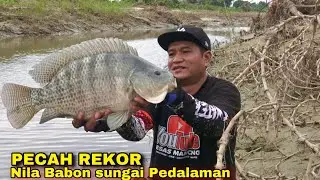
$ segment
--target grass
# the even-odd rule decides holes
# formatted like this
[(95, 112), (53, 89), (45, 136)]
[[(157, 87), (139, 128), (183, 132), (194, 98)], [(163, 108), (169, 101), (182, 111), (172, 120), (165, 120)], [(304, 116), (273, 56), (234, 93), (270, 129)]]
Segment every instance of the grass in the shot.
[(241, 12), (243, 11), (239, 8), (228, 7), (228, 8), (223, 7), (219, 6), (216, 6), (208, 4), (195, 4), (185, 3), (181, 3), (177, 5), (173, 5), (171, 8), (177, 9), (194, 10), (210, 10), (219, 12), (223, 12), (227, 11), (228, 12)]
[(111, 2), (108, 0), (0, 0), (0, 7), (16, 8), (21, 9), (19, 12), (20, 14), (31, 15), (42, 15), (50, 14), (54, 12), (66, 13), (64, 12), (83, 14), (99, 14), (110, 15), (114, 16), (117, 15), (121, 15), (125, 13), (125, 8), (131, 7), (133, 3), (127, 1), (115, 2)]
[(150, 0), (152, 1), (146, 3), (146, 4), (153, 5), (161, 5), (166, 6), (170, 9), (190, 10), (210, 10), (218, 12), (242, 12), (244, 11), (240, 8), (228, 7), (227, 8), (220, 6), (218, 6), (207, 3), (198, 4), (196, 3), (178, 2), (173, 2), (178, 0), (164, 0), (154, 1)]
[(11, 13), (18, 15), (29, 17), (33, 17), (42, 18), (46, 16), (54, 17), (58, 17), (58, 18), (67, 14), (76, 14), (85, 17), (90, 17), (90, 15), (100, 15), (105, 16), (109, 18), (118, 17), (123, 17), (128, 11), (127, 9), (137, 5), (161, 5), (166, 6), (170, 9), (177, 9), (181, 10), (194, 11), (205, 10), (214, 11), (220, 14), (229, 15), (236, 13), (240, 13), (244, 12), (241, 8), (237, 8), (229, 7), (227, 8), (219, 6), (215, 6), (210, 4), (194, 4), (190, 3), (174, 2), (176, 0), (144, 0), (144, 2), (140, 3), (136, 0), (122, 0), (119, 2), (111, 2), (108, 0), (0, 0), (0, 9), (3, 7), (14, 9)]
[[(21, 8), (20, 13), (25, 13), (28, 15), (32, 14), (39, 15), (49, 14), (52, 12), (68, 12), (82, 14), (96, 14), (113, 15), (111, 16), (124, 14), (126, 11), (125, 9), (133, 6), (137, 4), (137, 2), (133, 0), (122, 0), (119, 2), (111, 2), (108, 0), (0, 0), (0, 7), (10, 7)], [(158, 1), (147, 1), (139, 4), (146, 5), (164, 5), (171, 9), (196, 10), (210, 10), (219, 12), (223, 13), (242, 12), (244, 11), (240, 8), (234, 8), (230, 7), (226, 8), (220, 6), (216, 6), (209, 4), (203, 4), (179, 3), (175, 3), (171, 0), (162, 0)]]

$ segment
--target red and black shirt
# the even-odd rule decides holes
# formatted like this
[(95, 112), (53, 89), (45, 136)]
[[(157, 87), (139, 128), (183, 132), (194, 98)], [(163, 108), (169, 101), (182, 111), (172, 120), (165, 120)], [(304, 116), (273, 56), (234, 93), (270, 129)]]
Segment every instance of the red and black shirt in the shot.
[[(179, 115), (173, 110), (171, 106), (161, 103), (153, 106), (150, 112), (139, 111), (125, 124), (116, 131), (124, 138), (131, 141), (138, 141), (144, 138), (148, 130), (153, 129), (153, 143), (150, 167), (155, 167), (160, 169), (185, 168), (185, 167), (205, 169), (214, 169), (217, 160), (216, 153), (219, 147), (217, 143), (228, 124), (229, 120), (240, 110), (241, 106), (240, 94), (237, 88), (231, 83), (225, 80), (209, 76), (197, 93), (193, 95), (188, 94), (184, 92), (183, 106), (179, 111)], [(226, 167), (232, 171), (232, 176), (235, 176), (235, 156), (236, 134), (236, 127), (233, 128), (224, 158)]]

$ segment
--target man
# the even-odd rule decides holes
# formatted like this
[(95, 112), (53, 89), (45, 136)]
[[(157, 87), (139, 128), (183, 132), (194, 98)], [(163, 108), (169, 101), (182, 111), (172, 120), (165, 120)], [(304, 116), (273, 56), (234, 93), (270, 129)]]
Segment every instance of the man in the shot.
[[(206, 70), (212, 57), (210, 40), (202, 28), (191, 26), (181, 26), (175, 31), (162, 34), (158, 38), (158, 42), (161, 47), (168, 52), (168, 68), (177, 80), (178, 88), (172, 92), (168, 93), (164, 101), (156, 105), (148, 103), (140, 97), (136, 97), (132, 103), (131, 109), (134, 114), (130, 116), (128, 121), (116, 131), (125, 139), (132, 141), (137, 141), (142, 140), (148, 130), (153, 129), (154, 136), (150, 166), (162, 169), (182, 168), (188, 167), (202, 169), (214, 169), (217, 160), (216, 153), (218, 149), (217, 141), (219, 140), (230, 119), (240, 110), (240, 94), (237, 88), (230, 82), (209, 75)], [(73, 123), (74, 127), (78, 128), (84, 126), (85, 130), (94, 132), (107, 131), (109, 127), (104, 123), (96, 120), (113, 112), (107, 110), (104, 112), (98, 112), (91, 117), (88, 121), (84, 120), (81, 112), (78, 117), (74, 119)], [(231, 170), (232, 179), (235, 179), (235, 160), (234, 152), (235, 148), (236, 132), (234, 127), (225, 155), (225, 164), (227, 168)]]

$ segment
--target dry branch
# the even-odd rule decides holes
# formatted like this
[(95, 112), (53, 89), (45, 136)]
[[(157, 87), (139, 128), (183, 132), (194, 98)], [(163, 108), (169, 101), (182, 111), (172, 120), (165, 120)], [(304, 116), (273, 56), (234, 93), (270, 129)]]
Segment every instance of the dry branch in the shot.
[[(254, 97), (247, 103), (252, 108), (243, 111), (246, 121), (241, 123), (238, 129), (244, 137), (250, 139), (249, 143), (245, 140), (243, 145), (248, 145), (243, 149), (248, 152), (240, 151), (241, 155), (237, 156), (244, 164), (242, 168), (236, 160), (237, 170), (244, 179), (250, 178), (257, 179), (294, 179), (298, 177), (285, 177), (284, 173), (279, 170), (280, 164), (292, 157), (296, 157), (300, 150), (287, 157), (285, 150), (280, 151), (279, 144), (271, 141), (274, 134), (277, 139), (278, 132), (281, 132), (279, 137), (283, 138), (283, 132), (279, 129), (284, 125), (298, 137), (298, 143), (302, 142), (315, 153), (319, 157), (319, 148), (312, 139), (308, 139), (297, 129), (295, 121), (302, 127), (309, 124), (308, 129), (311, 125), (318, 126), (320, 123), (313, 115), (315, 111), (313, 107), (319, 107), (319, 104), (313, 105), (307, 102), (319, 100), (320, 96), (319, 90), (320, 88), (320, 50), (319, 33), (316, 33), (320, 20), (320, 16), (314, 14), (319, 1), (309, 4), (305, 1), (295, 0), (279, 0), (272, 2), (278, 5), (272, 14), (278, 16), (272, 20), (276, 24), (266, 25), (265, 43), (261, 48), (257, 47), (250, 48), (249, 58), (244, 57), (248, 62), (232, 82), (238, 86), (243, 82), (254, 83), (249, 86), (240, 86), (246, 91), (250, 91), (256, 93), (245, 97), (248, 98)], [(266, 162), (272, 158), (266, 160), (258, 156), (257, 149), (261, 153), (275, 151), (276, 148), (282, 154), (280, 162), (269, 167), (276, 167), (277, 172), (276, 176), (265, 177), (264, 174), (254, 172), (254, 170), (246, 170), (246, 165), (249, 161), (262, 160), (262, 172), (266, 173), (268, 167), (263, 167)], [(225, 147), (228, 141), (220, 139), (220, 146), (217, 152), (217, 162), (216, 167), (220, 168), (224, 167), (222, 163)], [(311, 158), (305, 172), (301, 173), (307, 178), (312, 175), (315, 177), (319, 176), (318, 171), (320, 166), (313, 168)], [(252, 134), (252, 129), (256, 135), (263, 138), (268, 137), (266, 142), (261, 142), (252, 137), (248, 136)], [(310, 14), (303, 14), (305, 6), (311, 10)], [(253, 91), (249, 89), (255, 84), (257, 89)], [(261, 95), (258, 88), (260, 88), (265, 92)], [(309, 7), (315, 7), (314, 11)], [(252, 143), (254, 147), (248, 147)], [(279, 18), (278, 15), (285, 15)], [(318, 111), (316, 116), (320, 116)], [(263, 129), (254, 129), (258, 127)], [(260, 162), (252, 162), (255, 164)]]
[(299, 16), (304, 15), (299, 11), (298, 11), (295, 5), (292, 1), (288, 0), (285, 0), (284, 2), (288, 8), (291, 13), (296, 16)]
[(229, 141), (229, 136), (232, 129), (238, 119), (244, 112), (243, 110), (240, 110), (230, 121), (226, 129), (223, 133), (221, 138), (220, 139), (218, 143), (219, 143), (219, 150), (217, 152), (217, 163), (215, 167), (217, 169), (224, 169), (225, 167), (223, 162), (223, 158), (226, 148), (227, 145)]
[(278, 164), (276, 164), (276, 168), (275, 166), (277, 172), (279, 173), (280, 172), (279, 169), (280, 164), (285, 161), (297, 154), (303, 151), (300, 151), (302, 150), (298, 151), (294, 153), (292, 153), (292, 154), (285, 157), (284, 159), (280, 160)]
[(316, 145), (312, 143), (304, 137), (303, 136), (296, 128), (296, 127), (289, 122), (289, 120), (282, 115), (284, 122), (290, 129), (293, 132), (298, 136), (299, 140), (300, 141), (304, 142), (307, 146), (311, 148), (316, 154), (316, 155), (320, 156), (319, 151), (319, 147)]
[(304, 179), (306, 180), (310, 180), (310, 177), (309, 176), (311, 172), (311, 168), (314, 156), (313, 158), (312, 154), (309, 158), (308, 164), (306, 170), (306, 174), (305, 172)]
[(312, 172), (311, 172), (314, 178), (319, 179), (320, 179), (320, 173), (319, 172), (320, 164), (316, 165), (313, 169)]
[(295, 5), (295, 7), (300, 8), (315, 8), (316, 6), (320, 6), (320, 4), (316, 4), (318, 5)]
[(235, 160), (236, 169), (237, 169), (241, 176), (242, 177), (246, 180), (248, 180), (248, 178), (246, 174), (237, 160)]
[(236, 82), (243, 76), (253, 67), (260, 62), (260, 59), (251, 64), (241, 73), (234, 79), (232, 83), (235, 83)]

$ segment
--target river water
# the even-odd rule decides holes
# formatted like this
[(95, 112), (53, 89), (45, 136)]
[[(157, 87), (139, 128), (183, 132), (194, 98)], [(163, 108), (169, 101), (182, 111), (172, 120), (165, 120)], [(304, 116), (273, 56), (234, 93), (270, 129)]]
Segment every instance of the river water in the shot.
[[(33, 119), (22, 129), (13, 129), (7, 119), (6, 111), (0, 98), (0, 179), (9, 179), (10, 175), (11, 152), (72, 152), (76, 153), (81, 152), (141, 152), (146, 158), (150, 157), (150, 152), (152, 144), (152, 138), (151, 133), (139, 142), (130, 142), (123, 139), (115, 132), (107, 133), (97, 133), (85, 132), (82, 128), (78, 129), (72, 128), (71, 119), (55, 119), (44, 124), (39, 124), (39, 120), (43, 111), (38, 112)], [(28, 74), (33, 65), (39, 62), (50, 53), (59, 49), (78, 43), (82, 41), (99, 37), (110, 37), (112, 36), (124, 39), (131, 45), (136, 48), (140, 56), (161, 67), (165, 67), (167, 55), (165, 51), (161, 49), (157, 42), (156, 38), (162, 31), (140, 31), (138, 32), (113, 33), (109, 32), (53, 37), (19, 38), (0, 40), (0, 93), (4, 83), (10, 82), (33, 87), (40, 87)], [(225, 36), (223, 36), (224, 32), (208, 31), (211, 42), (225, 42), (230, 40)]]

